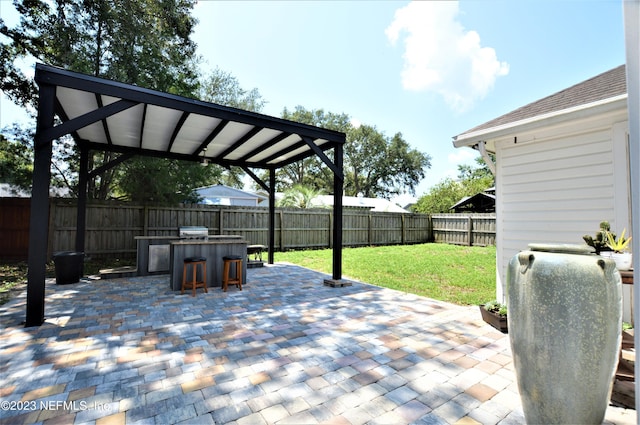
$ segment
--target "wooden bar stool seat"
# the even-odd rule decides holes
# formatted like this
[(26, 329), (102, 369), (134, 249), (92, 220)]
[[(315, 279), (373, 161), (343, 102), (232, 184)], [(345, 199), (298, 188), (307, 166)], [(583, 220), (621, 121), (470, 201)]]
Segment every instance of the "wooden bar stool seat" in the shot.
[[(223, 257), (223, 291), (227, 293), (228, 286), (229, 284), (237, 286), (242, 291), (242, 256), (229, 255)], [(235, 264), (235, 277), (233, 278), (230, 277), (231, 269), (231, 264)]]
[[(192, 289), (192, 296), (195, 297), (197, 288), (203, 288), (206, 293), (208, 294), (206, 274), (206, 257), (188, 257), (184, 259), (183, 274), (181, 289), (181, 294), (184, 294), (185, 289)], [(190, 264), (192, 267), (192, 276), (191, 280), (187, 280), (187, 271)], [(197, 281), (197, 273), (198, 265), (201, 269), (202, 275), (202, 281)]]

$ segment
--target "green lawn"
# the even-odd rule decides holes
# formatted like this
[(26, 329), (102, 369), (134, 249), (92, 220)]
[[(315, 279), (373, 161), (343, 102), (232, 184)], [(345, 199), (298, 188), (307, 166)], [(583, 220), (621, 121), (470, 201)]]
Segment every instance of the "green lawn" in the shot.
[[(350, 278), (376, 285), (462, 305), (477, 305), (495, 299), (496, 268), (495, 264), (496, 246), (484, 247), (468, 247), (433, 243), (431, 244), (407, 245), (355, 248), (344, 248), (343, 253), (343, 278)], [(315, 270), (331, 274), (332, 266), (332, 250), (324, 250), (276, 252), (274, 258), (276, 262), (289, 262)]]
[[(495, 299), (495, 247), (467, 247), (444, 244), (422, 244), (356, 248), (344, 248), (343, 253), (343, 277), (350, 278), (376, 285), (463, 305), (477, 305)], [(332, 270), (332, 249), (282, 252), (275, 252), (274, 260), (288, 262), (330, 274)], [(26, 262), (0, 264), (0, 304), (6, 302), (12, 288), (16, 289), (26, 281)], [(98, 261), (85, 263), (85, 275), (96, 273), (101, 268), (124, 265), (118, 260), (103, 262)], [(47, 276), (54, 276), (53, 264), (49, 263), (47, 269)]]

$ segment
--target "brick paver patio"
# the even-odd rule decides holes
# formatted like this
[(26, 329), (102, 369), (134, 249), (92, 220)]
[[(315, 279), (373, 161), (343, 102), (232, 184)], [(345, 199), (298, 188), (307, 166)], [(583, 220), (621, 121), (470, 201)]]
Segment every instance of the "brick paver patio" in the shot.
[[(520, 424), (524, 422), (512, 365), (508, 337), (482, 322), (477, 307), (458, 306), (357, 282), (351, 286), (334, 288), (321, 284), (326, 275), (292, 265), (280, 264), (249, 270), (243, 292), (232, 287), (226, 294), (217, 288), (193, 297), (169, 290), (168, 276), (84, 281), (71, 285), (58, 285), (48, 279), (46, 294), (46, 322), (40, 327), (24, 328), (26, 293), (0, 307), (0, 421), (4, 423), (170, 424), (179, 423), (218, 424), (295, 424), (318, 423), (351, 424)], [(636, 411), (610, 408), (605, 423), (636, 423)]]

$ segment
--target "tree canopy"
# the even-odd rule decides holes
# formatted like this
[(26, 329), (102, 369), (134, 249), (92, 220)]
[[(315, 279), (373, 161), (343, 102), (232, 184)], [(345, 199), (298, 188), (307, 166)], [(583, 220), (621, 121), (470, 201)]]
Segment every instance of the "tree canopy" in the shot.
[(468, 196), (472, 196), (494, 186), (494, 177), (485, 162), (481, 157), (477, 157), (476, 162), (477, 166), (461, 165), (458, 166), (458, 179), (447, 178), (439, 182), (430, 189), (428, 193), (420, 197), (412, 209), (416, 212), (428, 214), (451, 212), (451, 207), (463, 198)]
[[(430, 156), (411, 148), (399, 132), (390, 138), (373, 126), (366, 125), (352, 126), (350, 115), (327, 112), (322, 109), (309, 110), (299, 106), (293, 111), (283, 110), (282, 118), (343, 132), (347, 135), (344, 150), (344, 170), (345, 174), (344, 195), (388, 198), (404, 192), (414, 193), (415, 188), (430, 167)], [(278, 170), (277, 174), (280, 188), (287, 188), (297, 184), (331, 193), (333, 189), (333, 175), (317, 157), (311, 157)]]
[[(0, 87), (6, 95), (18, 105), (36, 107), (37, 92), (34, 81), (16, 66), (20, 59), (34, 58), (43, 62), (75, 71), (181, 95), (195, 95), (198, 84), (196, 45), (189, 38), (197, 21), (190, 14), (195, 1), (189, 0), (67, 0), (15, 0), (14, 4), (22, 16), (17, 28), (9, 28), (1, 21), (0, 31), (10, 42), (0, 44), (0, 56), (3, 60), (0, 76)], [(89, 197), (105, 199), (119, 192), (120, 196), (133, 198), (133, 192), (127, 193), (126, 186), (117, 184), (132, 181), (122, 171), (122, 167), (114, 167), (90, 180), (88, 186)], [(77, 185), (78, 155), (71, 143), (71, 148), (62, 152), (57, 165), (55, 160), (53, 167), (64, 168), (68, 177), (65, 182), (74, 193)], [(93, 169), (114, 160), (117, 154), (106, 152), (96, 152), (89, 156), (89, 168)], [(147, 161), (171, 168), (170, 161), (162, 161), (145, 158), (136, 161), (143, 170)], [(157, 192), (161, 190), (150, 185), (149, 192)]]

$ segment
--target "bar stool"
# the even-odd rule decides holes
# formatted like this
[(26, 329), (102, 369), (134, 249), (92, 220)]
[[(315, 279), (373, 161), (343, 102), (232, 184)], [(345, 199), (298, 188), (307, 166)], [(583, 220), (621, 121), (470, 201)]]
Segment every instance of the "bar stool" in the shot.
[[(229, 284), (236, 285), (242, 291), (242, 256), (229, 255), (223, 257), (223, 291), (226, 292)], [(235, 263), (236, 267), (235, 278), (230, 278), (230, 269), (232, 264)]]
[[(208, 293), (206, 275), (206, 257), (188, 257), (184, 259), (183, 272), (183, 278), (181, 288), (181, 294), (184, 294), (185, 288), (192, 289), (192, 296), (196, 296), (196, 288), (202, 287), (206, 293)], [(192, 280), (187, 281), (187, 270), (189, 265), (193, 266), (192, 267)], [(197, 281), (197, 269), (199, 265), (201, 267), (202, 275), (202, 281)]]

